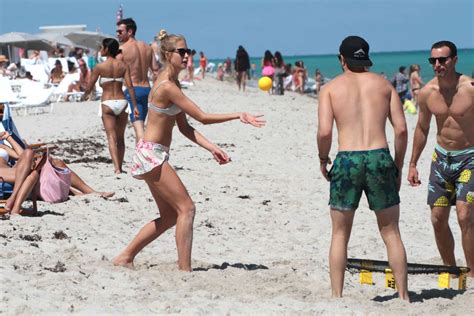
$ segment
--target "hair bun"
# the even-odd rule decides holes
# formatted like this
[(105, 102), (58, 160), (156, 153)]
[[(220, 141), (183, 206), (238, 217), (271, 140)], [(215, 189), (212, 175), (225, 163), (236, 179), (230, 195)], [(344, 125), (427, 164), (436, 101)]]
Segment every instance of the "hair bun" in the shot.
[(159, 33), (158, 34), (158, 38), (160, 41), (167, 37), (168, 35), (167, 31), (165, 29), (161, 29)]

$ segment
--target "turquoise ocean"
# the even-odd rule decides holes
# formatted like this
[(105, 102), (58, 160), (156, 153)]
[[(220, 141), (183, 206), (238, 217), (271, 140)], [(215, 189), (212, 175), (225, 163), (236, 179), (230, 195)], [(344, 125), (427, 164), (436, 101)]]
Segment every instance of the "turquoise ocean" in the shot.
[[(425, 51), (389, 52), (370, 53), (370, 57), (373, 63), (371, 72), (384, 73), (390, 80), (397, 71), (400, 66), (404, 66), (408, 69), (411, 64), (419, 64), (421, 67), (421, 75), (424, 82), (429, 81), (433, 76), (433, 71), (431, 65), (427, 62), (430, 55), (430, 50)], [(283, 56), (285, 63), (294, 65), (295, 61), (299, 60), (303, 61), (308, 71), (308, 77), (314, 78), (315, 69), (320, 69), (325, 78), (331, 79), (340, 74), (342, 71), (336, 53), (329, 55), (319, 55)], [(458, 60), (456, 68), (458, 72), (466, 75), (473, 76), (474, 72), (474, 49), (458, 49)], [(260, 77), (261, 73), (261, 57), (251, 57), (251, 63), (257, 64), (257, 76)], [(223, 62), (223, 59), (214, 59), (209, 61), (217, 64)]]

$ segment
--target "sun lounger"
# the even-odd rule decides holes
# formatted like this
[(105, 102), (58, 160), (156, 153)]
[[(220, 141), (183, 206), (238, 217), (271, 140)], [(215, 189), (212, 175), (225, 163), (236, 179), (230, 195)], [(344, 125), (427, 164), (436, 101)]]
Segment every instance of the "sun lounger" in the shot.
[(78, 101), (81, 97), (83, 94), (83, 92), (68, 92), (69, 85), (74, 82), (79, 80), (80, 76), (79, 71), (78, 73), (70, 74), (66, 74), (62, 81), (60, 83), (55, 89), (53, 93), (53, 98), (54, 102), (59, 102), (63, 101), (63, 102), (67, 99), (68, 95), (70, 98), (71, 96), (74, 101)]
[(25, 115), (29, 113), (33, 110), (36, 115), (41, 110), (45, 110), (49, 109), (51, 112), (53, 109), (53, 103), (50, 102), (50, 99), (55, 89), (50, 87), (51, 88), (45, 88), (45, 85), (42, 83), (29, 80), (23, 80), (21, 86), (21, 90), (19, 94), (19, 102), (10, 104), (10, 108), (18, 113), (22, 110), (24, 110)]
[(6, 77), (0, 77), (0, 103), (14, 103), (19, 102), (19, 100), (17, 96), (12, 89), (12, 87), (10, 83), (10, 80)]

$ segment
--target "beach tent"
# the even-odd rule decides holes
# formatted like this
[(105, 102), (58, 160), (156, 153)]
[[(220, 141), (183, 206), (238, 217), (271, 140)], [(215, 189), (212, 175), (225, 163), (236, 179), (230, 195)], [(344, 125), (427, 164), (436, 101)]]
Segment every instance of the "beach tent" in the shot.
[(53, 43), (57, 45), (65, 46), (70, 47), (78, 47), (78, 45), (77, 45), (68, 38), (65, 37), (64, 34), (58, 33), (39, 33), (35, 35), (42, 39)]
[(75, 32), (72, 32), (65, 35), (65, 37), (69, 39), (77, 46), (87, 47), (96, 50), (100, 47), (103, 39), (107, 38), (111, 38), (112, 36), (105, 34), (97, 32), (85, 31), (79, 31)]
[[(49, 42), (34, 35), (26, 33), (18, 32), (11, 32), (0, 35), (0, 46), (16, 47), (23, 48), (27, 50), (44, 50), (49, 51), (53, 49), (53, 45)], [(11, 60), (11, 54), (9, 51), (10, 58)]]

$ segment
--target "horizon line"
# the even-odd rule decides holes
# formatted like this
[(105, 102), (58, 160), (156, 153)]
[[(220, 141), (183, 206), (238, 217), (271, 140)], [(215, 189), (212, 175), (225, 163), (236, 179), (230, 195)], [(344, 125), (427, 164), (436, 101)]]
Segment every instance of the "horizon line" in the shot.
[[(379, 54), (400, 53), (406, 53), (423, 52), (430, 51), (430, 49), (417, 49), (413, 50), (393, 51), (382, 51), (370, 52), (371, 56), (373, 54)], [(320, 54), (311, 54), (289, 55), (283, 55), (285, 59), (286, 58), (301, 57), (310, 56), (319, 56), (317, 57), (326, 56), (334, 56), (338, 54), (339, 53), (324, 53)], [(459, 51), (466, 50), (474, 50), (474, 47), (470, 48), (464, 48), (466, 47), (462, 48), (458, 48), (457, 50)], [(224, 60), (230, 56), (226, 57), (212, 57), (208, 59), (224, 59)], [(249, 56), (249, 58), (263, 58), (260, 56)]]

